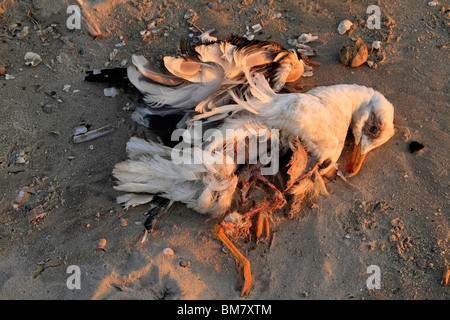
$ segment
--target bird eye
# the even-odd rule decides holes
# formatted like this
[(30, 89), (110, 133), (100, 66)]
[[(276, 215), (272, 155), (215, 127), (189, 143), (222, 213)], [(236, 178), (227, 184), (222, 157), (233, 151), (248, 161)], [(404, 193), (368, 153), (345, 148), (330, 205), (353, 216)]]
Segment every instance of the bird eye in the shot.
[(369, 133), (376, 134), (378, 130), (378, 127), (376, 126), (371, 126), (369, 130), (371, 132)]

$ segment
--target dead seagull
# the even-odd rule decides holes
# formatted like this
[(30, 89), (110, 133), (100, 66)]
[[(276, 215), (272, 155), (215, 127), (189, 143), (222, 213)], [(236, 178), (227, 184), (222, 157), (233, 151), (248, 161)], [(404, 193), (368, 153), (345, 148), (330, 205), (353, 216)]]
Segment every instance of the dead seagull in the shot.
[[(203, 155), (211, 155), (211, 146), (228, 145), (221, 142), (207, 144), (202, 148), (194, 146), (191, 154), (197, 159), (180, 163), (173, 159), (174, 149), (133, 137), (127, 145), (129, 160), (116, 165), (112, 174), (119, 180), (116, 189), (127, 193), (118, 197), (117, 201), (128, 207), (150, 202), (156, 194), (173, 202), (178, 201), (199, 212), (223, 219), (215, 227), (216, 234), (243, 265), (245, 281), (241, 295), (248, 294), (251, 286), (250, 264), (225, 235), (227, 229), (248, 230), (250, 217), (257, 216), (260, 230), (264, 212), (284, 207), (287, 197), (293, 198), (289, 206), (295, 210), (300, 208), (300, 203), (307, 194), (320, 194), (324, 188), (322, 177), (335, 167), (343, 148), (348, 129), (353, 133), (355, 145), (351, 161), (346, 171), (349, 177), (357, 173), (367, 152), (381, 145), (390, 139), (394, 133), (393, 119), (394, 115), (393, 105), (380, 93), (370, 88), (357, 85), (338, 85), (316, 88), (306, 93), (276, 94), (263, 75), (256, 73), (249, 77), (249, 90), (237, 93), (227, 90), (234, 102), (213, 108), (209, 111), (195, 116), (193, 120), (206, 119), (211, 122), (218, 118), (224, 121), (216, 130), (241, 129), (254, 133), (258, 139), (267, 140), (274, 139), (264, 129), (278, 129), (280, 146), (287, 147), (293, 152), (287, 171), (289, 178), (281, 191), (261, 173), (261, 165), (244, 166), (245, 170), (235, 162), (226, 162), (222, 164), (210, 164)], [(246, 199), (255, 188), (264, 189), (267, 196), (255, 207)], [(237, 193), (241, 199), (241, 206), (236, 210), (232, 205)], [(233, 142), (245, 141), (245, 136), (231, 137)], [(312, 158), (312, 166), (306, 163)], [(259, 132), (266, 133), (262, 137)]]

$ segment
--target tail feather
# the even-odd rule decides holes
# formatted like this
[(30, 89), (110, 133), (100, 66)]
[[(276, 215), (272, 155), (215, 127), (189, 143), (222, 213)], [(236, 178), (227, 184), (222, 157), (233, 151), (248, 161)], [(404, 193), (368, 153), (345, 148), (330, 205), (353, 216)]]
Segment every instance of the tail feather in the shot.
[[(220, 214), (227, 210), (231, 204), (231, 199), (237, 184), (237, 178), (234, 174), (236, 168), (235, 164), (216, 165), (198, 161), (191, 163), (187, 162), (175, 163), (171, 158), (171, 153), (173, 149), (159, 145), (153, 142), (149, 142), (133, 137), (127, 145), (127, 149), (130, 159), (116, 165), (112, 173), (118, 181), (114, 189), (127, 192), (116, 200), (128, 207), (137, 205), (141, 203), (146, 203), (151, 200), (151, 195), (158, 194), (173, 201), (180, 201), (184, 203), (190, 208), (203, 213)], [(130, 196), (134, 193), (142, 195)]]

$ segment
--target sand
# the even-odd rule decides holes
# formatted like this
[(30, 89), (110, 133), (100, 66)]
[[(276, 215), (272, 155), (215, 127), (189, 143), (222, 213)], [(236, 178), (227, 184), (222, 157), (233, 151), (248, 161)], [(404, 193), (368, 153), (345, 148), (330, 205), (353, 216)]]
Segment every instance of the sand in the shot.
[[(263, 26), (256, 39), (269, 38), (289, 48), (287, 40), (311, 32), (319, 38), (311, 44), (318, 54), (310, 59), (321, 63), (310, 78), (302, 78), (297, 84), (308, 86), (355, 83), (372, 87), (381, 92), (394, 104), (396, 133), (390, 141), (368, 155), (359, 174), (345, 182), (338, 179), (327, 184), (328, 194), (290, 220), (274, 211), (270, 239), (256, 243), (253, 239), (243, 239), (235, 243), (251, 262), (253, 285), (249, 299), (440, 299), (450, 299), (448, 286), (441, 285), (441, 278), (449, 262), (448, 156), (449, 134), (449, 61), (448, 48), (449, 2), (441, 0), (436, 7), (427, 6), (427, 1), (218, 1), (218, 11), (209, 9), (206, 1), (98, 1), (89, 1), (105, 38), (93, 40), (83, 23), (80, 31), (66, 28), (68, 2), (53, 0), (5, 1), (0, 24), (0, 63), (13, 80), (0, 79), (0, 299), (207, 299), (239, 299), (239, 278), (234, 259), (212, 232), (216, 221), (177, 204), (159, 222), (147, 241), (140, 246), (146, 205), (124, 211), (115, 201), (114, 179), (111, 172), (115, 164), (126, 159), (125, 145), (131, 136), (152, 138), (152, 134), (132, 121), (131, 113), (142, 101), (132, 92), (121, 92), (117, 97), (105, 97), (102, 90), (109, 85), (84, 82), (84, 70), (104, 67), (107, 61), (114, 68), (137, 52), (158, 61), (163, 55), (175, 54), (180, 39), (191, 32), (184, 15), (191, 8), (199, 15), (195, 25), (205, 30), (216, 28), (219, 39), (230, 33), (245, 34), (245, 27), (259, 23)], [(339, 60), (340, 46), (353, 44), (359, 36), (369, 47), (374, 40), (381, 41), (386, 58), (373, 69), (365, 64), (357, 68), (344, 67)], [(94, 141), (78, 144), (72, 143), (72, 128), (84, 124), (92, 130), (109, 124), (115, 128), (111, 133)], [(371, 30), (364, 26), (367, 6), (376, 3), (381, 11), (381, 30)], [(381, 272), (380, 289), (367, 287), (368, 267), (374, 265)], [(41, 205), (48, 215), (37, 221), (27, 222), (26, 210)], [(29, 196), (16, 211), (11, 204), (23, 186), (29, 186)], [(143, 39), (140, 33), (151, 20), (161, 18), (156, 26), (162, 30)], [(337, 27), (346, 18), (359, 26), (350, 34), (339, 35)], [(38, 53), (44, 61), (34, 67), (25, 65), (25, 52)], [(76, 266), (80, 272), (80, 289), (70, 288), (73, 272), (67, 273), (69, 266)], [(353, 145), (350, 138), (339, 164), (345, 169)], [(426, 146), (422, 153), (412, 154), (407, 147), (414, 140)], [(95, 250), (98, 239), (106, 239), (105, 250)], [(44, 104), (53, 104), (48, 114), (42, 110)], [(175, 254), (167, 256), (161, 252), (170, 247)], [(29, 26), (29, 33), (20, 38), (19, 32)], [(114, 60), (109, 62), (110, 52), (119, 50)], [(187, 267), (180, 267), (180, 259), (189, 262)], [(16, 163), (20, 155), (26, 163)]]

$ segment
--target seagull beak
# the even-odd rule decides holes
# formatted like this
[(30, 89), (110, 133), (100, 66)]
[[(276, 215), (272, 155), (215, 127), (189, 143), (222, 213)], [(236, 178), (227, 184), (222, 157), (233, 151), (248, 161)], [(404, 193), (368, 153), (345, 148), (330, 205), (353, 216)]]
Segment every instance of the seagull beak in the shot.
[(361, 167), (363, 161), (366, 155), (367, 154), (361, 154), (361, 141), (354, 147), (351, 160), (347, 168), (346, 175), (347, 178), (351, 177), (357, 174), (359, 171)]

